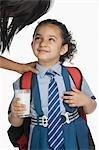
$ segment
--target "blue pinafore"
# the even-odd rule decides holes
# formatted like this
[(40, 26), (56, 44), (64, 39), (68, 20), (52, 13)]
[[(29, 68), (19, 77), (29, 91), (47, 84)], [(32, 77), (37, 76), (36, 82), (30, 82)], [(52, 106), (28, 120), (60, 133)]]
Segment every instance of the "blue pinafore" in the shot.
[[(94, 144), (92, 139), (91, 136), (89, 129), (85, 120), (80, 117), (79, 118), (69, 124), (67, 124), (67, 123), (63, 125), (64, 137), (64, 144), (61, 150), (94, 150)], [(47, 128), (39, 125), (35, 125), (33, 129), (29, 131), (33, 132), (31, 134), (31, 140), (29, 146), (29, 150), (50, 150), (48, 143)], [(32, 96), (34, 100), (34, 105), (36, 112), (38, 116), (39, 117), (44, 115), (44, 114), (41, 107), (41, 103), (39, 89), (38, 85), (37, 76), (36, 74), (33, 74), (32, 79)], [(67, 67), (62, 66), (62, 74), (65, 85), (67, 91), (70, 91), (71, 89), (70, 83), (69, 74), (66, 68)], [(76, 110), (74, 109), (78, 109), (74, 107), (74, 108), (69, 107), (65, 102), (64, 105), (66, 112), (72, 112)]]

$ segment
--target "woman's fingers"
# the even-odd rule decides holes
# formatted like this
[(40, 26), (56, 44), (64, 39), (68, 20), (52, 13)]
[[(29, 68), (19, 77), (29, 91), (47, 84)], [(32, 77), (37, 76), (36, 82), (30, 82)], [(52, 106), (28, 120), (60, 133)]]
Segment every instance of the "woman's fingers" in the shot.
[(35, 67), (37, 62), (36, 61), (34, 62), (27, 63), (28, 67), (30, 67), (30, 71), (32, 71), (34, 73), (38, 74), (39, 72)]

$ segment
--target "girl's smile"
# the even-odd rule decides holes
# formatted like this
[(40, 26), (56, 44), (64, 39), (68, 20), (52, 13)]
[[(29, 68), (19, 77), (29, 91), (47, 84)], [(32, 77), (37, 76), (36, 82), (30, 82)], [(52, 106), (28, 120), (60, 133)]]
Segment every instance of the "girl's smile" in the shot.
[(42, 52), (51, 52), (47, 49), (43, 48), (38, 48), (37, 51)]

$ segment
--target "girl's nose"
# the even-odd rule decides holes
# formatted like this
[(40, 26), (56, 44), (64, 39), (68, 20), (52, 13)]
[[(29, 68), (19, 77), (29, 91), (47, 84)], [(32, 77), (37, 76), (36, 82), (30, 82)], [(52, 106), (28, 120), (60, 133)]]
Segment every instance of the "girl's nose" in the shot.
[(47, 46), (47, 40), (42, 39), (40, 43), (41, 46)]

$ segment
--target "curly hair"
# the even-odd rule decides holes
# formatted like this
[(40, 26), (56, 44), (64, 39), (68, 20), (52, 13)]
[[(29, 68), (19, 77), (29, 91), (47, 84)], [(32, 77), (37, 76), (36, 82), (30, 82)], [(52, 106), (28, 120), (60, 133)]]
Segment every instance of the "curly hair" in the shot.
[(69, 32), (64, 24), (54, 19), (46, 19), (48, 20), (44, 20), (39, 23), (35, 29), (33, 36), (35, 35), (35, 33), (40, 26), (48, 24), (52, 24), (56, 26), (60, 29), (62, 38), (63, 40), (62, 45), (68, 44), (68, 50), (64, 55), (60, 56), (60, 60), (59, 60), (62, 64), (66, 59), (70, 61), (72, 60), (74, 55), (77, 51), (76, 45), (76, 41), (74, 40), (73, 40), (71, 32)]
[[(2, 53), (4, 52), (7, 47), (8, 51), (10, 46), (15, 33), (17, 33), (21, 30), (27, 25), (31, 24), (47, 12), (50, 6), (51, 2), (51, 0), (0, 0), (0, 38), (1, 36), (0, 47), (1, 47), (0, 49)], [(8, 22), (10, 17), (12, 17), (12, 19), (10, 25), (8, 25)]]

